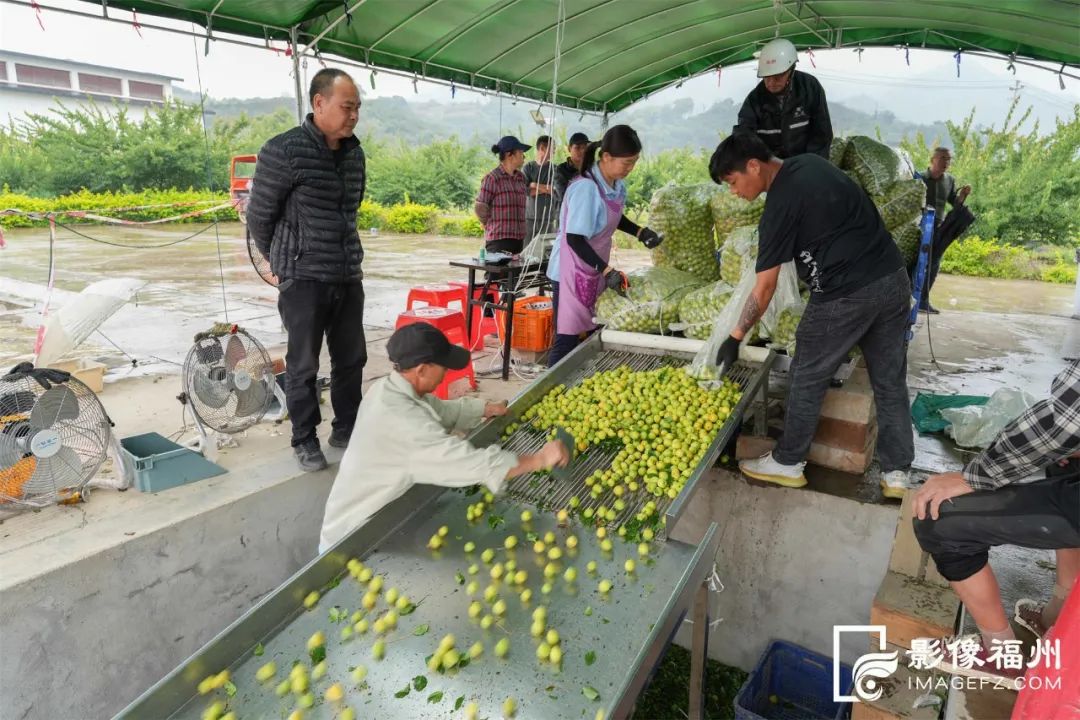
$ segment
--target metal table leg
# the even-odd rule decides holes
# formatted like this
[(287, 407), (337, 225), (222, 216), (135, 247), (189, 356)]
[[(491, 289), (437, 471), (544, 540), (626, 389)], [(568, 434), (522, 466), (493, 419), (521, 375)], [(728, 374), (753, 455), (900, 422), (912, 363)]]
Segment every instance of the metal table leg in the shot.
[(766, 372), (760, 387), (760, 399), (759, 404), (754, 413), (754, 434), (760, 436), (766, 436), (768, 433), (768, 399), (769, 381), (768, 372)]
[(467, 294), (465, 307), (466, 340), (469, 344), (471, 350), (472, 340), (472, 309), (474, 305), (475, 287), (475, 268), (469, 268)]
[(513, 328), (514, 312), (514, 308), (516, 297), (512, 289), (504, 293), (504, 299), (503, 303), (505, 307), (506, 317), (506, 324), (505, 333), (503, 341), (503, 351), (502, 380), (507, 381), (509, 377), (511, 344)]
[(708, 648), (709, 619), (708, 606), (708, 588), (707, 583), (702, 583), (697, 592), (693, 610), (693, 635), (692, 639), (689, 706), (688, 720), (701, 720), (704, 716), (704, 697)]

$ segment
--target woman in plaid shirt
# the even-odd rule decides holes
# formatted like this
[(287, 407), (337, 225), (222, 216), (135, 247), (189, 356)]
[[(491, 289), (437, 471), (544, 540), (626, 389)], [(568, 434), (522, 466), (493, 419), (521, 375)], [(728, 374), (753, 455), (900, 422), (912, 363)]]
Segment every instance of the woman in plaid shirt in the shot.
[[(1056, 551), (1057, 578), (1050, 600), (1043, 606), (1031, 600), (1018, 600), (1014, 620), (1041, 638), (1055, 622), (1080, 573), (1080, 364), (1076, 359), (1052, 381), (1050, 398), (1037, 403), (1007, 425), (986, 450), (970, 462), (962, 471), (932, 476), (916, 493), (914, 529), (921, 547), (933, 556), (936, 566), (956, 592), (980, 630), (978, 658), (986, 663), (966, 668), (953, 664), (947, 656), (940, 669), (967, 676), (1002, 678), (1018, 682), (1024, 669), (997, 667), (989, 661), (994, 647), (1016, 640), (1001, 602), (999, 586), (987, 559), (990, 546), (1011, 545)], [(1046, 479), (1024, 483), (1018, 482), (1045, 468)]]
[(487, 252), (503, 252), (518, 254), (522, 252), (526, 233), (526, 201), (528, 186), (527, 181), (521, 170), (524, 163), (524, 154), (531, 146), (521, 143), (515, 136), (504, 136), (490, 150), (499, 157), (499, 165), (483, 178), (475, 204), (475, 211), (485, 230), (485, 247)]

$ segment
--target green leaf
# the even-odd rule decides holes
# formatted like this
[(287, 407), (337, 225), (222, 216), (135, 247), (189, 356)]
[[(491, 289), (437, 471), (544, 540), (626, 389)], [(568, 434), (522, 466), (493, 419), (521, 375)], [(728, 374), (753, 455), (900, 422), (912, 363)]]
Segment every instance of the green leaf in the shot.
[(253, 652), (253, 655), (259, 657), (263, 656), (264, 652), (264, 647), (261, 642), (256, 645)]
[(598, 700), (600, 696), (598, 691), (590, 686), (583, 686), (582, 691), (583, 695), (588, 699), (593, 701)]
[(413, 636), (422, 636), (428, 633), (430, 628), (428, 624), (422, 624), (413, 629)]
[(463, 705), (465, 700), (465, 696), (460, 696), (455, 700), (454, 707), (454, 711), (459, 710)]
[(540, 537), (534, 532), (530, 531), (525, 534), (527, 542), (535, 543)]
[(309, 656), (313, 665), (318, 663), (326, 659), (326, 650), (324, 644), (314, 648), (309, 651)]
[(584, 615), (587, 616), (592, 616), (593, 612), (593, 610), (591, 606), (587, 606), (584, 611)]
[(463, 574), (459, 571), (455, 573), (455, 577), (457, 584), (462, 585), (465, 583), (465, 578)]
[(443, 695), (443, 691), (436, 691), (428, 696), (427, 701), (429, 703), (435, 704), (441, 702)]
[(596, 658), (596, 653), (590, 649), (585, 655), (584, 659), (587, 666), (591, 666), (595, 662)]
[(407, 606), (399, 611), (399, 616), (404, 616), (412, 614), (417, 608), (417, 604), (413, 603), (409, 603)]
[(411, 687), (409, 684), (406, 684), (405, 687), (394, 694), (394, 697), (400, 699), (406, 696), (410, 693)]
[(428, 683), (427, 677), (421, 675), (413, 678), (413, 686), (416, 691), (421, 691), (425, 689)]
[(487, 521), (490, 529), (494, 530), (505, 523), (505, 519), (501, 516), (495, 515), (489, 515)]
[(230, 681), (226, 681), (223, 687), (228, 697), (234, 697), (237, 692), (237, 688), (235, 684)]

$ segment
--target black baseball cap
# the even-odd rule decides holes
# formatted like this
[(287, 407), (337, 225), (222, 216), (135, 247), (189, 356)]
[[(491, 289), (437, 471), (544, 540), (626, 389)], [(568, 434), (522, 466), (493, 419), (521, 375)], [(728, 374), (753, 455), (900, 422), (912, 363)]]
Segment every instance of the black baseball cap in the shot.
[(493, 148), (493, 151), (500, 153), (507, 153), (519, 150), (526, 151), (532, 148), (531, 146), (523, 143), (514, 136), (503, 136)]
[(441, 330), (426, 323), (415, 323), (397, 329), (390, 338), (387, 344), (388, 357), (400, 370), (407, 370), (424, 363), (436, 364), (448, 369), (459, 370), (465, 368), (471, 359), (469, 351), (462, 347), (452, 344)]
[(582, 132), (574, 132), (569, 139), (568, 146), (582, 145), (586, 145), (590, 143), (590, 141), (586, 134)]

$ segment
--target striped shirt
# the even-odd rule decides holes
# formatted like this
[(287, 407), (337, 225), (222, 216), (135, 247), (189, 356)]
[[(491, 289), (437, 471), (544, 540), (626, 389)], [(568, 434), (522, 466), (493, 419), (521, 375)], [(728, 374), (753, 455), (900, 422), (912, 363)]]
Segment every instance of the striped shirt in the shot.
[(992, 490), (1031, 476), (1032, 471), (1063, 459), (1080, 450), (1080, 360), (1075, 360), (1051, 382), (1050, 398), (1037, 403), (1007, 425), (994, 440), (989, 447), (967, 465), (963, 473), (965, 481), (975, 490)]
[(505, 239), (524, 240), (526, 236), (526, 199), (528, 186), (524, 174), (519, 171), (509, 174), (500, 165), (483, 177), (476, 202), (490, 207), (490, 215), (485, 228), (485, 240), (490, 241)]

